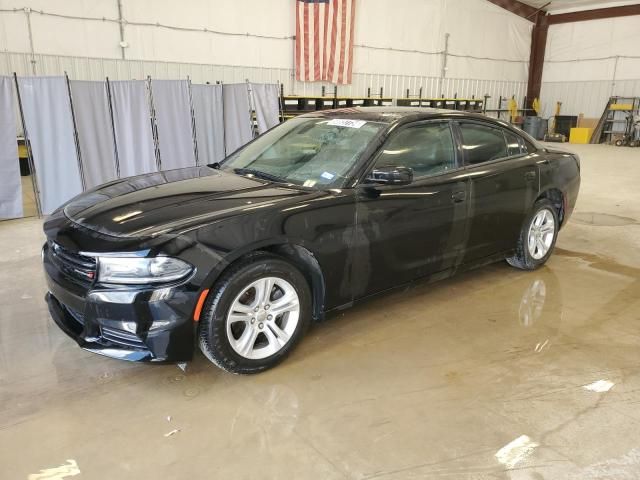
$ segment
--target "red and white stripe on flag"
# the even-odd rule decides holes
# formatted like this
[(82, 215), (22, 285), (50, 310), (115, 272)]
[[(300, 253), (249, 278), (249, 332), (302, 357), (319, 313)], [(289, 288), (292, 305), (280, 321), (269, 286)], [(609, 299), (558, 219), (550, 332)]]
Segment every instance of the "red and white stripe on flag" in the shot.
[(353, 35), (356, 0), (296, 0), (296, 38), (295, 47), (296, 79), (302, 81), (326, 81), (339, 84), (351, 84), (353, 56)]

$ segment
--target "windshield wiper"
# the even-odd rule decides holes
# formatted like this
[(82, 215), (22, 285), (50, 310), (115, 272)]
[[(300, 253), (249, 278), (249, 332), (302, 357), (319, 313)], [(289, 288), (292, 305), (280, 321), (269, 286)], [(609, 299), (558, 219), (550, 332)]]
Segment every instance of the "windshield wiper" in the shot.
[(250, 168), (236, 168), (232, 171), (239, 175), (252, 175), (258, 178), (270, 181), (281, 183), (290, 183), (289, 181), (281, 177)]

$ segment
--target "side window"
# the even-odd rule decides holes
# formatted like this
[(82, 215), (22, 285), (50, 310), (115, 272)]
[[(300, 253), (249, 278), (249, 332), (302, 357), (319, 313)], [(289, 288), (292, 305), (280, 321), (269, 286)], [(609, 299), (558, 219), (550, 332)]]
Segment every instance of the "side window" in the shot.
[(523, 151), (527, 153), (534, 153), (538, 150), (537, 149), (532, 143), (525, 139), (523, 139)]
[(406, 128), (397, 133), (385, 144), (384, 149), (376, 159), (375, 166), (404, 166), (412, 169), (414, 178), (418, 178), (437, 174), (455, 168), (455, 158), (452, 134), (449, 123), (428, 123)]
[(463, 141), (463, 147), (465, 154), (465, 160), (467, 164), (475, 164), (500, 158), (507, 157), (507, 149), (505, 139), (501, 129), (482, 125), (474, 123), (462, 123), (460, 125)]
[(518, 136), (515, 134), (504, 129), (504, 133), (507, 144), (507, 150), (508, 156), (512, 156), (519, 155), (525, 151), (521, 147), (521, 142)]

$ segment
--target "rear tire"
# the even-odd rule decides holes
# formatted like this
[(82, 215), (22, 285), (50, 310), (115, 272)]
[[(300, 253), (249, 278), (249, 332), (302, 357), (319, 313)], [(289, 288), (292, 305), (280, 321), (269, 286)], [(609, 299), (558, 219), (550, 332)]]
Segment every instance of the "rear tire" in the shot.
[(535, 270), (545, 263), (551, 255), (554, 249), (559, 229), (559, 225), (558, 214), (552, 202), (547, 199), (541, 199), (536, 202), (531, 212), (525, 221), (520, 234), (516, 248), (516, 252), (513, 257), (507, 258), (507, 262), (514, 267), (525, 270)]
[(198, 336), (200, 349), (211, 362), (228, 372), (236, 374), (248, 374), (257, 373), (273, 367), (285, 359), (298, 343), (309, 326), (311, 317), (311, 295), (309, 286), (303, 274), (281, 257), (264, 252), (256, 252), (248, 256), (223, 274), (207, 298), (201, 315)]

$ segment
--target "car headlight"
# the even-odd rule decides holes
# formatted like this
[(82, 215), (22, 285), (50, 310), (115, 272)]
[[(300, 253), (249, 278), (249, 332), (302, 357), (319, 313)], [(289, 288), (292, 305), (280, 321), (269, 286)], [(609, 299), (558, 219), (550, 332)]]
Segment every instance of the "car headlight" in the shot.
[(104, 283), (131, 284), (140, 284), (165, 283), (175, 281), (184, 278), (192, 272), (193, 267), (184, 261), (175, 258), (167, 257), (153, 257), (149, 258), (139, 257), (98, 257), (98, 281)]

